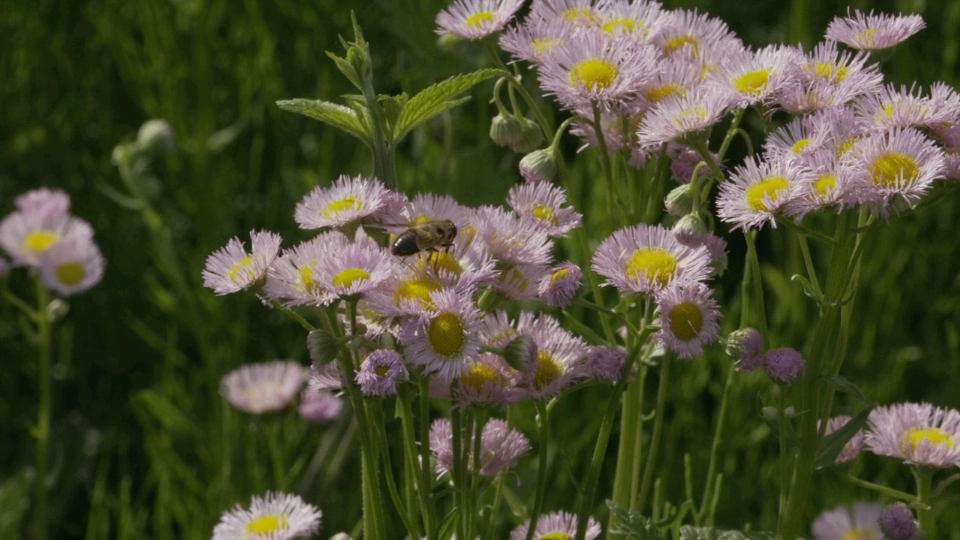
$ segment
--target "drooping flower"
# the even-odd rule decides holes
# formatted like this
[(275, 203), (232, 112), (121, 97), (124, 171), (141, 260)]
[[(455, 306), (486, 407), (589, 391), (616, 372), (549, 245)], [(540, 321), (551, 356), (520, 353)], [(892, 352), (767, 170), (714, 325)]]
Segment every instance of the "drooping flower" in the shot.
[(252, 287), (262, 280), (278, 253), (281, 240), (279, 235), (266, 231), (251, 231), (251, 252), (248, 253), (239, 238), (233, 237), (226, 246), (208, 256), (202, 276), (204, 286), (213, 290), (218, 295), (229, 294)]
[(928, 403), (902, 403), (897, 405), (876, 407), (868, 418), (868, 431), (865, 437), (866, 446), (875, 454), (898, 458), (909, 464), (924, 465), (943, 468), (960, 466), (960, 412), (954, 409), (936, 407)]
[(725, 352), (730, 356), (736, 360), (736, 367), (738, 371), (744, 371), (751, 372), (760, 367), (763, 356), (763, 345), (761, 333), (753, 328), (743, 328), (730, 333), (725, 340)]
[(321, 423), (330, 422), (336, 420), (343, 408), (343, 400), (332, 392), (328, 391), (318, 391), (308, 387), (303, 390), (300, 403), (298, 407), (298, 412), (301, 418), (310, 422), (317, 423)]
[(453, 34), (466, 39), (477, 40), (500, 31), (510, 20), (522, 5), (524, 0), (457, 0), (436, 16), (437, 34)]
[(658, 305), (659, 316), (657, 320), (662, 328), (657, 335), (659, 342), (682, 358), (693, 358), (703, 355), (703, 346), (716, 340), (719, 333), (719, 308), (708, 287), (698, 282), (689, 282), (684, 280), (672, 284), (657, 292), (655, 298)]
[(627, 359), (627, 355), (626, 351), (622, 349), (602, 346), (595, 346), (592, 350), (584, 366), (584, 371), (587, 377), (610, 382), (615, 383), (619, 382), (624, 367)]
[(859, 10), (855, 10), (854, 16), (836, 17), (829, 24), (826, 33), (826, 38), (832, 40), (841, 42), (855, 49), (871, 51), (886, 49), (896, 45), (925, 27), (925, 23), (920, 15), (895, 16), (883, 14), (874, 15), (872, 11), (866, 15)]
[(315, 229), (325, 227), (339, 227), (363, 219), (378, 219), (395, 212), (404, 204), (405, 198), (401, 195), (386, 189), (379, 180), (365, 178), (361, 176), (353, 177), (342, 175), (329, 187), (316, 187), (295, 206), (294, 218), (302, 229)]
[[(537, 522), (532, 539), (537, 540), (549, 540), (572, 539), (576, 536), (578, 521), (576, 515), (562, 511), (541, 515)], [(599, 524), (591, 517), (588, 522), (585, 538), (589, 540), (593, 540), (599, 536), (602, 530)], [(511, 532), (510, 540), (526, 540), (529, 530), (529, 520)]]
[(859, 502), (850, 507), (843, 506), (821, 513), (812, 524), (812, 530), (815, 540), (884, 540), (878, 523), (882, 510), (882, 505)]
[(674, 280), (699, 281), (706, 279), (710, 271), (710, 258), (704, 247), (693, 248), (680, 244), (670, 231), (659, 225), (652, 226), (642, 224), (633, 227), (617, 230), (598, 247), (593, 257), (592, 268), (607, 279), (606, 285), (612, 285), (625, 292), (652, 293), (665, 287)]
[[(505, 469), (513, 468), (521, 456), (531, 450), (529, 442), (523, 434), (510, 428), (506, 422), (498, 419), (491, 419), (483, 427), (480, 439), (480, 476), (490, 477)], [(436, 469), (438, 476), (450, 473), (454, 467), (453, 435), (451, 420), (439, 419), (433, 422), (430, 429), (430, 447), (436, 459)], [(468, 470), (473, 470), (475, 458), (472, 451), (474, 446), (471, 440), (471, 445), (460, 444)]]
[(214, 528), (212, 540), (285, 540), (315, 535), (319, 530), (322, 514), (318, 508), (303, 501), (299, 495), (269, 492), (263, 497), (254, 496), (249, 510), (238, 505), (223, 514), (220, 521)]
[(255, 414), (282, 410), (292, 402), (308, 377), (308, 370), (296, 362), (278, 360), (270, 362), (256, 363), (243, 366), (228, 373), (221, 381), (220, 392), (233, 406), (248, 413)]

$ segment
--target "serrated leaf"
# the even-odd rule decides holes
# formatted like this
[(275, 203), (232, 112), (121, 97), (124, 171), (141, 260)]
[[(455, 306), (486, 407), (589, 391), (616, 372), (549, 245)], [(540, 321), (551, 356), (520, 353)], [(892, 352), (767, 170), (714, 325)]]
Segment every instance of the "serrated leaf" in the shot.
[(311, 360), (319, 366), (325, 365), (333, 361), (339, 353), (340, 347), (340, 342), (329, 332), (323, 329), (318, 329), (310, 331), (307, 338), (307, 345)]
[(860, 389), (852, 382), (842, 376), (836, 375), (837, 376), (826, 377), (825, 380), (828, 384), (838, 392), (849, 393), (862, 403), (866, 404), (866, 398)]
[(623, 536), (627, 540), (665, 540), (651, 520), (638, 513), (630, 511), (608, 500), (607, 505), (616, 520), (610, 532), (615, 535)]
[(837, 457), (841, 452), (846, 444), (863, 428), (873, 407), (868, 407), (855, 416), (841, 428), (823, 438), (815, 466), (818, 469), (834, 465)]
[(282, 109), (301, 114), (316, 119), (350, 133), (368, 145), (370, 145), (372, 140), (371, 130), (368, 122), (358, 114), (356, 110), (334, 103), (321, 100), (295, 99), (291, 100), (276, 101), (277, 105)]
[(687, 525), (680, 528), (680, 540), (772, 540), (776, 537), (774, 533), (760, 532), (746, 533), (739, 531), (723, 530), (705, 527), (695, 527)]
[(521, 335), (509, 342), (504, 348), (504, 357), (508, 365), (517, 370), (522, 372), (528, 370), (530, 355), (536, 355), (537, 347), (532, 337), (528, 335)]
[(409, 99), (400, 114), (394, 127), (393, 143), (395, 144), (414, 128), (441, 113), (466, 101), (469, 98), (452, 99), (480, 82), (504, 74), (500, 69), (484, 69), (471, 73), (458, 75), (430, 86)]
[(399, 117), (405, 105), (409, 99), (406, 94), (401, 94), (397, 96), (380, 96), (379, 102), (384, 114), (386, 124), (388, 128), (388, 133), (392, 133)]

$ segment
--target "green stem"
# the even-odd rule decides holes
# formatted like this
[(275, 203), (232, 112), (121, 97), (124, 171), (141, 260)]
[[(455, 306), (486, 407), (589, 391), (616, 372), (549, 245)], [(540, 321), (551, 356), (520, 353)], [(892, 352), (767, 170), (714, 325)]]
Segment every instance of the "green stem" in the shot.
[(485, 47), (496, 65), (504, 72), (503, 76), (508, 79), (512, 87), (518, 91), (533, 113), (545, 136), (546, 140), (552, 140), (554, 135), (552, 124), (537, 106), (535, 101), (532, 96), (522, 83), (503, 62), (500, 58), (494, 41), (490, 40), (484, 40)]
[(729, 402), (730, 391), (736, 370), (733, 363), (728, 368), (721, 399), (719, 410), (717, 414), (717, 425), (712, 442), (707, 474), (700, 509), (697, 514), (702, 519), (706, 513), (705, 526), (713, 526), (714, 516), (712, 512), (707, 513), (709, 508), (715, 508), (716, 504), (712, 500), (715, 496), (715, 477), (720, 445), (724, 433), (726, 414)]
[(939, 538), (936, 533), (934, 509), (931, 504), (931, 496), (933, 469), (921, 466), (912, 466), (911, 468), (917, 484), (918, 522), (920, 530), (924, 533), (926, 538)]
[(36, 279), (38, 347), (38, 374), (39, 396), (37, 424), (34, 433), (36, 440), (36, 470), (35, 539), (40, 540), (47, 540), (47, 503), (46, 494), (48, 449), (51, 418), (51, 388), (52, 382), (50, 376), (51, 352), (51, 323), (47, 310), (49, 299), (49, 293), (42, 283), (41, 278), (37, 274)]
[(454, 488), (454, 497), (458, 514), (457, 525), (457, 538), (466, 538), (466, 524), (468, 508), (466, 503), (465, 468), (462, 442), (462, 412), (460, 408), (453, 408), (451, 412), (453, 463), (452, 477)]
[(789, 487), (788, 482), (788, 450), (786, 438), (787, 427), (786, 416), (786, 394), (784, 388), (778, 387), (780, 396), (779, 400), (778, 415), (779, 451), (779, 477), (780, 481), (779, 492), (779, 514), (783, 514), (787, 503)]
[(765, 306), (759, 260), (755, 245), (756, 231), (746, 231), (744, 235), (747, 244), (748, 256), (752, 273), (756, 308), (759, 329), (764, 343), (768, 348), (770, 344), (766, 320)]
[(424, 522), (428, 540), (437, 540), (438, 536), (436, 517), (431, 499), (433, 486), (432, 487), (433, 478), (430, 468), (430, 410), (429, 395), (430, 387), (429, 376), (424, 375), (420, 377), (420, 439), (421, 463), (419, 467), (421, 478), (421, 498), (425, 507), (424, 514)]
[(280, 444), (282, 416), (279, 414), (267, 419), (267, 444), (272, 463), (274, 482), (278, 491), (287, 492), (286, 476), (285, 472), (286, 468), (285, 462)]
[(608, 149), (601, 125), (601, 114), (599, 106), (597, 102), (593, 102), (593, 128), (597, 136), (601, 163), (607, 187), (607, 198), (609, 211), (607, 215), (611, 220), (614, 213), (616, 197), (616, 189), (612, 166)]
[(668, 354), (663, 357), (658, 390), (657, 405), (653, 431), (650, 443), (650, 450), (645, 467), (638, 500), (637, 510), (642, 513), (648, 498), (652, 480), (662, 436), (666, 404), (666, 399), (669, 388), (669, 371), (672, 355)]
[[(405, 474), (404, 479), (408, 508), (413, 508), (412, 494), (410, 492), (410, 486), (414, 485), (418, 494), (419, 512), (426, 521), (428, 500), (426, 487), (422, 482), (422, 477), (419, 473), (420, 466), (417, 462), (417, 449), (412, 407), (412, 396), (408, 385), (401, 385), (398, 394), (398, 411), (401, 421), (402, 435), (404, 447)], [(419, 529), (415, 537), (420, 539)], [(416, 519), (416, 514), (412, 517)]]
[[(397, 488), (393, 473), (393, 468), (390, 454), (390, 450), (385, 440), (381, 439), (374, 442), (381, 448), (381, 454), (383, 458), (384, 474), (389, 494), (400, 517), (411, 538), (421, 538), (416, 524), (410, 516), (408, 510), (408, 506), (404, 504)], [(373, 405), (368, 399), (367, 403), (371, 405), (368, 416), (377, 418), (376, 423), (380, 426), (384, 425), (382, 407), (379, 406), (379, 402)]]
[(0, 289), (0, 295), (11, 304), (20, 310), (32, 321), (38, 325), (41, 323), (41, 314), (21, 299), (7, 290), (5, 289)]
[(903, 501), (909, 504), (916, 504), (920, 502), (919, 498), (908, 493), (904, 492), (885, 486), (866, 481), (855, 477), (848, 472), (841, 477), (846, 481), (857, 486), (874, 491), (883, 495), (899, 500)]
[(531, 514), (526, 540), (532, 540), (542, 509), (545, 495), (547, 479), (547, 459), (549, 436), (549, 408), (544, 406), (542, 402), (537, 402), (538, 413), (537, 417), (539, 432), (539, 440), (540, 446), (538, 454), (538, 478), (534, 503)]
[(488, 518), (484, 536), (483, 535), (484, 540), (492, 540), (496, 523), (496, 516), (498, 515), (502, 492), (503, 482), (502, 476), (498, 475), (494, 481), (495, 486), (494, 497)]

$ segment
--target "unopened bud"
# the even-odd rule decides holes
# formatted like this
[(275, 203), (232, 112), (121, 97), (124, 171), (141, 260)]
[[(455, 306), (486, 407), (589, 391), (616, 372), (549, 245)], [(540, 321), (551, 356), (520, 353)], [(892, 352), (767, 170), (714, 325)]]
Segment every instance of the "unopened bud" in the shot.
[(673, 233), (678, 242), (689, 247), (698, 247), (703, 245), (707, 232), (706, 225), (701, 217), (696, 213), (691, 213), (682, 217), (673, 227)]
[(770, 406), (766, 406), (761, 409), (761, 415), (764, 420), (772, 422), (777, 420), (779, 416), (779, 410), (775, 407)]
[(523, 127), (518, 118), (512, 115), (499, 114), (493, 118), (490, 128), (490, 137), (496, 145), (512, 148), (518, 143), (523, 135)]
[(805, 361), (799, 352), (790, 348), (782, 348), (769, 351), (763, 356), (762, 363), (769, 377), (789, 384), (793, 382), (805, 368)]
[(520, 154), (525, 154), (533, 151), (538, 148), (543, 140), (542, 130), (537, 123), (524, 117), (518, 117), (521, 127), (521, 134), (517, 142), (510, 148)]
[(736, 366), (739, 371), (754, 371), (761, 364), (763, 343), (761, 335), (756, 329), (750, 328), (745, 328), (731, 332), (727, 337), (725, 341), (725, 350), (728, 355), (737, 360)]
[(668, 213), (675, 216), (683, 216), (692, 212), (693, 208), (693, 195), (689, 185), (682, 185), (673, 189), (667, 196), (665, 200), (665, 206)]
[(551, 148), (543, 148), (529, 153), (521, 159), (519, 166), (519, 170), (522, 176), (527, 180), (533, 182), (551, 182), (555, 178), (557, 171), (557, 167), (556, 158)]
[(140, 128), (137, 137), (137, 146), (144, 151), (152, 155), (160, 155), (172, 152), (176, 149), (176, 138), (172, 127), (166, 120), (160, 119), (151, 119), (144, 123)]

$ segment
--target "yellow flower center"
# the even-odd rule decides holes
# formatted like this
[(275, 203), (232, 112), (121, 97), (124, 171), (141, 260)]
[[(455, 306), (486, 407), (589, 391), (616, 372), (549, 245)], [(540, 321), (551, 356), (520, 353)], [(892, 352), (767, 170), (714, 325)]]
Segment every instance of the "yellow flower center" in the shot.
[(574, 536), (567, 533), (561, 532), (553, 532), (542, 536), (540, 536), (538, 540), (573, 540)]
[(855, 137), (853, 138), (847, 139), (839, 143), (837, 149), (837, 157), (840, 158), (844, 156), (849, 150), (851, 150), (859, 139)]
[(570, 73), (571, 83), (595, 91), (601, 91), (613, 85), (618, 75), (617, 67), (609, 62), (599, 59), (591, 59), (579, 63), (572, 68)]
[(57, 266), (56, 271), (56, 275), (59, 282), (68, 286), (72, 286), (81, 283), (85, 275), (85, 270), (83, 265), (78, 262), (69, 262)]
[(690, 45), (695, 57), (699, 56), (699, 41), (692, 36), (686, 35), (684, 36), (678, 36), (667, 41), (664, 45), (664, 53), (668, 56), (687, 45)]
[(580, 24), (596, 24), (597, 22), (596, 18), (590, 10), (586, 8), (579, 8), (575, 7), (564, 11), (560, 14), (568, 21)]
[(767, 196), (772, 202), (776, 202), (781, 192), (787, 190), (790, 185), (786, 179), (778, 176), (766, 178), (746, 189), (746, 201), (750, 209), (757, 212), (766, 211), (770, 210), (764, 200)]
[(330, 203), (322, 212), (323, 217), (328, 219), (338, 217), (342, 212), (353, 209), (359, 212), (362, 208), (362, 201), (352, 195)]
[(670, 330), (676, 337), (683, 341), (689, 341), (697, 337), (703, 326), (703, 313), (698, 305), (692, 302), (683, 302), (675, 306), (670, 313)]
[(556, 283), (556, 282), (566, 278), (568, 274), (569, 270), (568, 268), (563, 268), (555, 272), (554, 272), (551, 278), (551, 283)]
[(652, 87), (645, 92), (645, 98), (653, 103), (657, 103), (668, 97), (675, 95), (685, 95), (685, 89), (683, 86), (673, 83), (666, 83), (661, 85), (656, 85)]
[(874, 183), (878, 186), (886, 188), (894, 188), (900, 186), (906, 187), (911, 185), (918, 179), (920, 171), (918, 164), (913, 157), (897, 152), (889, 152), (877, 158), (870, 166), (870, 170)]
[(499, 332), (490, 339), (489, 344), (492, 347), (501, 347), (507, 344), (517, 336), (517, 332), (511, 328), (506, 330)]
[(921, 446), (932, 447), (941, 446), (947, 448), (952, 448), (955, 442), (952, 436), (947, 432), (938, 428), (930, 427), (917, 427), (906, 430), (902, 437), (901, 446), (901, 450), (905, 455), (909, 456), (915, 453)]
[(465, 22), (463, 26), (475, 28), (482, 28), (484, 25), (492, 23), (494, 18), (492, 12), (479, 12), (469, 17)]
[(435, 308), (435, 304), (431, 298), (429, 293), (441, 290), (441, 285), (435, 281), (418, 279), (404, 281), (397, 289), (394, 294), (394, 303), (399, 307), (404, 300), (417, 300), (421, 306), (426, 307), (431, 309)]
[(525, 293), (530, 284), (529, 280), (520, 270), (514, 267), (502, 271), (497, 278), (499, 282), (505, 285), (509, 284), (512, 288), (521, 293)]
[(542, 205), (537, 205), (532, 215), (538, 220), (549, 223), (554, 226), (558, 226), (559, 222), (552, 208)]
[(828, 198), (830, 192), (834, 191), (836, 184), (836, 177), (828, 174), (820, 177), (814, 182), (814, 187), (820, 199), (824, 200)]
[(444, 311), (431, 321), (428, 331), (428, 340), (434, 352), (440, 356), (450, 358), (459, 355), (462, 351), (467, 341), (462, 320), (458, 314)]
[(486, 382), (499, 382), (499, 376), (494, 368), (486, 364), (475, 362), (470, 364), (458, 380), (462, 386), (468, 386), (479, 390)]
[(733, 82), (735, 88), (741, 93), (750, 96), (755, 96), (763, 92), (767, 86), (771, 74), (764, 70), (760, 70), (745, 74), (737, 78)]
[(41, 230), (29, 233), (25, 238), (21, 246), (23, 251), (32, 253), (38, 256), (55, 244), (60, 241), (60, 236), (53, 232)]
[(802, 153), (802, 151), (808, 147), (810, 142), (810, 138), (805, 138), (799, 140), (792, 145), (791, 149), (793, 153), (798, 155)]
[(550, 353), (542, 350), (538, 352), (538, 364), (534, 376), (534, 384), (537, 389), (542, 388), (559, 378), (563, 373), (563, 369)]
[(386, 376), (389, 371), (389, 367), (381, 365), (375, 368), (374, 371), (378, 377), (382, 378)]
[(289, 527), (286, 516), (280, 515), (267, 515), (252, 521), (246, 526), (246, 531), (247, 535), (253, 535), (264, 536), (271, 535)]
[(841, 540), (882, 540), (882, 537), (875, 530), (860, 528), (853, 528), (842, 535)]
[(644, 24), (642, 20), (634, 19), (620, 17), (610, 20), (602, 25), (603, 30), (609, 33), (631, 33), (644, 29)]
[(305, 293), (313, 295), (318, 295), (324, 291), (314, 279), (314, 273), (312, 268), (308, 266), (304, 266), (299, 269), (299, 290)]
[(707, 116), (707, 111), (705, 106), (699, 105), (679, 111), (672, 121), (675, 126), (682, 128), (700, 123), (706, 122)]
[(531, 41), (531, 45), (535, 52), (539, 56), (543, 56), (547, 53), (551, 52), (561, 41), (555, 38), (545, 37), (543, 38), (536, 38)]
[(254, 261), (253, 256), (247, 256), (239, 261), (231, 267), (226, 276), (232, 281), (236, 283), (240, 283), (255, 279), (256, 279), (256, 270), (254, 266), (255, 262)]
[(820, 62), (815, 65), (814, 69), (817, 76), (824, 80), (830, 81), (836, 83), (840, 82), (849, 74), (849, 68), (845, 66), (840, 66), (836, 64)]
[(875, 44), (874, 38), (875, 38), (877, 32), (877, 28), (871, 28), (859, 33), (855, 35), (854, 42), (860, 44), (862, 48), (869, 49), (874, 48)]
[(675, 256), (668, 250), (658, 247), (639, 248), (632, 254), (625, 271), (626, 275), (638, 282), (643, 278), (659, 286), (665, 286), (676, 273), (678, 262)]
[(349, 268), (340, 272), (333, 278), (332, 283), (336, 286), (341, 286), (346, 289), (349, 289), (355, 282), (370, 279), (370, 274), (364, 270), (359, 268)]
[(423, 272), (429, 267), (438, 272), (444, 271), (453, 275), (458, 276), (462, 274), (463, 268), (459, 261), (451, 252), (445, 250), (440, 252), (421, 253), (418, 258), (415, 268), (418, 272)]

